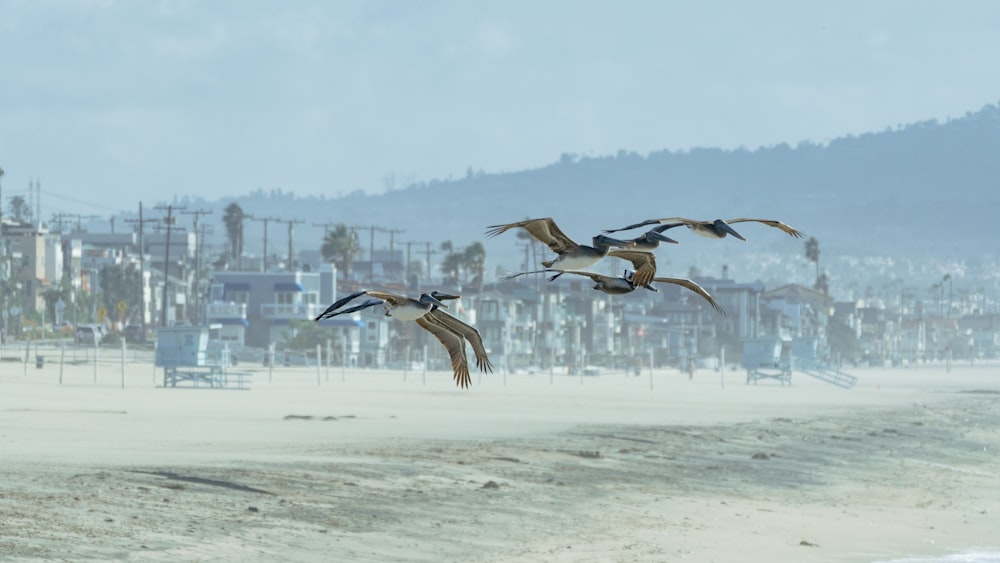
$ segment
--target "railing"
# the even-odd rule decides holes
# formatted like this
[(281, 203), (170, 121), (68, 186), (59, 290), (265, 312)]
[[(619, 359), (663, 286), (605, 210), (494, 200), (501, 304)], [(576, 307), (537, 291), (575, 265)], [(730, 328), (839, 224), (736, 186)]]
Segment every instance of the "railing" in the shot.
[(235, 318), (246, 319), (246, 304), (238, 303), (208, 303), (206, 306), (206, 316), (210, 319), (230, 319)]
[(261, 317), (265, 319), (312, 319), (321, 312), (316, 304), (261, 304)]

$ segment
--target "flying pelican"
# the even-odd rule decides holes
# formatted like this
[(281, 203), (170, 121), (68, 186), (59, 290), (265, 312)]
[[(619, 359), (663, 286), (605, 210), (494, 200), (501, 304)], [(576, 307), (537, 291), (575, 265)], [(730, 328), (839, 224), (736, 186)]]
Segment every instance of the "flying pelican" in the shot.
[(559, 256), (553, 260), (541, 262), (544, 268), (562, 271), (583, 269), (591, 266), (599, 261), (607, 255), (611, 247), (629, 247), (635, 244), (631, 242), (612, 238), (605, 235), (597, 235), (592, 238), (593, 246), (579, 245), (562, 232), (551, 217), (527, 220), (508, 224), (489, 226), (486, 232), (488, 236), (493, 237), (514, 228), (519, 227), (523, 228), (536, 239), (545, 244)]
[[(381, 304), (385, 311), (385, 316), (392, 316), (400, 320), (416, 320), (434, 308), (439, 307), (448, 308), (441, 300), (450, 300), (457, 299), (461, 296), (442, 293), (435, 290), (429, 294), (423, 293), (416, 299), (398, 295), (389, 292), (369, 290), (363, 290), (351, 294), (335, 302), (313, 320), (317, 321), (338, 315), (350, 313)], [(357, 306), (344, 310), (338, 311), (338, 309), (361, 295), (368, 295), (372, 298)]]
[[(337, 301), (315, 318), (317, 322), (324, 319), (361, 310), (381, 304), (384, 308), (386, 316), (391, 316), (399, 320), (412, 320), (436, 337), (448, 351), (451, 361), (456, 385), (466, 389), (471, 382), (465, 346), (467, 340), (472, 346), (475, 354), (477, 367), (485, 373), (492, 372), (492, 365), (489, 360), (479, 332), (472, 326), (444, 312), (441, 308), (448, 308), (441, 300), (459, 299), (459, 296), (434, 291), (429, 294), (425, 293), (416, 299), (381, 291), (366, 290), (353, 293)], [(372, 297), (360, 305), (341, 310), (337, 310), (363, 294)]]
[(627, 239), (626, 242), (633, 242), (635, 250), (648, 251), (652, 251), (659, 247), (661, 242), (676, 244), (679, 242), (660, 233), (668, 227), (658, 227), (648, 231), (639, 237), (631, 239)]
[(662, 233), (663, 230), (683, 225), (691, 229), (694, 233), (708, 238), (721, 239), (731, 235), (746, 242), (746, 239), (732, 228), (729, 224), (744, 222), (758, 222), (781, 230), (793, 237), (800, 238), (804, 236), (801, 232), (782, 222), (775, 220), (748, 218), (739, 218), (726, 220), (718, 219), (711, 221), (701, 221), (679, 217), (652, 219), (621, 228), (607, 230), (604, 232), (609, 233), (636, 228), (657, 223), (662, 225), (652, 230)]
[[(630, 279), (634, 279), (636, 286), (646, 286), (652, 281), (656, 271), (655, 255), (650, 252), (631, 250), (610, 250), (607, 255), (624, 259), (632, 262), (635, 271)], [(579, 271), (573, 270), (560, 270), (549, 268), (546, 269), (519, 273), (509, 275), (503, 278), (505, 280), (510, 280), (523, 275), (542, 273), (552, 273), (556, 274), (548, 278), (548, 281), (553, 281), (563, 274), (561, 272), (572, 272), (579, 273)]]
[[(658, 289), (647, 283), (643, 285), (639, 285), (634, 282), (634, 272), (626, 270), (623, 276), (616, 277), (608, 276), (592, 272), (580, 271), (567, 271), (562, 273), (589, 277), (595, 283), (593, 289), (609, 294), (614, 295), (629, 293), (641, 287), (658, 293)], [(726, 315), (724, 310), (707, 291), (698, 284), (690, 279), (662, 277), (654, 277), (649, 281), (654, 282), (676, 284), (686, 288), (697, 294), (704, 299), (722, 316)], [(519, 276), (534, 273), (547, 272), (552, 270), (545, 270), (537, 272), (527, 272), (510, 275), (502, 279), (507, 280), (513, 279)]]

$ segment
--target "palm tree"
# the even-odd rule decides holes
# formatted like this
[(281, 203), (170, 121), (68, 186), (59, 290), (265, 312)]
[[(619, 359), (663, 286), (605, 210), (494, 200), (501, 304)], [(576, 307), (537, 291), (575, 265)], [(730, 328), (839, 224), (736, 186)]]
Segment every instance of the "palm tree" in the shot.
[(344, 273), (343, 277), (346, 281), (350, 276), (350, 271), (354, 256), (360, 252), (361, 248), (357, 234), (345, 224), (341, 223), (334, 226), (332, 230), (328, 231), (323, 240), (321, 251), (324, 261), (336, 263)]
[(463, 252), (463, 265), (468, 275), (475, 276), (480, 293), (481, 293), (484, 282), (485, 261), (486, 255), (483, 245), (479, 242), (475, 242), (466, 247)]
[(820, 277), (819, 270), (819, 259), (820, 253), (818, 241), (815, 237), (810, 237), (805, 243), (805, 253), (808, 260), (815, 263), (816, 271), (816, 286), (818, 286)]
[(32, 216), (32, 212), (30, 207), (23, 196), (15, 195), (9, 201), (10, 213), (16, 221), (23, 222), (31, 221)]
[(223, 221), (225, 226), (229, 245), (230, 263), (235, 261), (238, 262), (237, 269), (242, 270), (241, 260), (243, 252), (243, 221), (246, 216), (238, 203), (234, 202), (225, 207)]
[(441, 264), (441, 269), (446, 278), (449, 279), (454, 280), (454, 283), (458, 283), (461, 270), (463, 266), (465, 258), (463, 253), (455, 252), (451, 252), (445, 256)]

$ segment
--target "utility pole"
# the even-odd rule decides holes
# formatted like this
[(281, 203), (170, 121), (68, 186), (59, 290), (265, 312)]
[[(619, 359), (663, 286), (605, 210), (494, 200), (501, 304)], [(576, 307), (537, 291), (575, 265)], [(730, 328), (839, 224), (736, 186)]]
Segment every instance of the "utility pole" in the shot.
[(145, 297), (144, 254), (145, 256), (144, 237), (144, 229), (143, 208), (141, 200), (139, 203), (139, 215), (138, 220), (125, 219), (125, 223), (137, 223), (139, 263), (140, 267), (140, 300), (141, 306), (140, 325), (144, 335), (146, 327), (146, 319), (147, 307)]
[(407, 250), (405, 272), (406, 276), (408, 276), (411, 270), (411, 249), (413, 245), (431, 244), (429, 242), (423, 241), (412, 241), (406, 241)]
[(323, 227), (324, 231), (323, 239), (325, 239), (329, 232), (329, 227), (335, 226), (340, 223), (329, 222), (324, 223), (313, 223), (312, 226), (315, 227)]
[(264, 226), (263, 233), (263, 246), (264, 244), (263, 252), (262, 271), (267, 273), (268, 265), (268, 250), (267, 246), (268, 232), (268, 223), (272, 221), (280, 221), (276, 218), (270, 217), (259, 218), (249, 215), (244, 216), (254, 221), (262, 221)]
[(7, 321), (6, 284), (8, 275), (7, 270), (7, 255), (3, 231), (3, 222), (2, 218), (3, 214), (2, 179), (5, 173), (2, 167), (0, 167), (0, 312), (2, 312), (2, 326), (0, 326), (0, 342), (5, 342), (7, 331)]
[(294, 271), (293, 264), (293, 224), (300, 224), (305, 222), (301, 220), (277, 220), (279, 222), (287, 223), (288, 233), (288, 254), (287, 271), (291, 272)]
[[(182, 207), (175, 207), (169, 204), (166, 208), (167, 212), (167, 216), (164, 221), (166, 225), (166, 241), (163, 272), (164, 280), (162, 295), (161, 312), (161, 327), (165, 327), (167, 320), (169, 273), (169, 259), (170, 253), (171, 231), (172, 224), (176, 221), (173, 215), (174, 210), (182, 210), (186, 208)], [(164, 209), (158, 206), (157, 209)]]
[(374, 279), (374, 234), (376, 230), (380, 232), (386, 232), (389, 230), (375, 225), (362, 226), (357, 225), (349, 227), (353, 230), (356, 231), (360, 229), (369, 229), (370, 233), (370, 248), (369, 255), (370, 259), (369, 270), (369, 279), (373, 281)]
[(426, 268), (426, 274), (428, 282), (431, 280), (431, 265), (430, 260), (432, 254), (436, 254), (438, 252), (431, 249), (431, 242), (425, 242), (426, 246), (426, 262), (425, 266)]
[(393, 229), (384, 229), (384, 232), (388, 232), (390, 234), (389, 257), (388, 263), (390, 267), (389, 270), (389, 276), (395, 279), (397, 273), (394, 253), (394, 237), (396, 233), (402, 233), (406, 231), (399, 229)]
[(194, 288), (195, 313), (197, 321), (201, 324), (203, 319), (201, 313), (201, 300), (202, 296), (201, 287), (201, 253), (203, 233), (199, 228), (201, 215), (210, 215), (212, 210), (197, 210), (193, 211), (183, 211), (180, 213), (194, 215), (193, 226), (196, 238), (195, 261)]

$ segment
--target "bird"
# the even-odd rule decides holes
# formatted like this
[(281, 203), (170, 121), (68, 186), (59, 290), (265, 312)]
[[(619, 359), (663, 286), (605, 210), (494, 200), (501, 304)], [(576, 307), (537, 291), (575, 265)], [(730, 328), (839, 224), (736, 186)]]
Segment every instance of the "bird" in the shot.
[(632, 242), (635, 250), (651, 251), (656, 249), (662, 243), (678, 244), (678, 241), (661, 234), (665, 227), (658, 227), (648, 231), (639, 237), (631, 239), (626, 239), (626, 242)]
[[(316, 321), (361, 310), (381, 304), (385, 310), (385, 315), (401, 320), (412, 320), (436, 337), (449, 353), (456, 384), (463, 389), (468, 387), (471, 382), (465, 346), (466, 340), (471, 344), (475, 355), (477, 367), (485, 373), (492, 373), (492, 366), (479, 333), (475, 328), (442, 310), (448, 307), (441, 301), (461, 298), (460, 296), (434, 291), (422, 294), (416, 299), (383, 291), (363, 290), (349, 295), (337, 301), (314, 319)], [(342, 306), (363, 295), (373, 297), (359, 305), (340, 310)]]
[[(655, 256), (650, 252), (631, 250), (613, 250), (607, 255), (624, 259), (632, 262), (635, 271), (625, 270), (624, 275), (619, 277), (614, 277), (596, 273), (583, 271), (563, 271), (548, 279), (552, 281), (561, 274), (569, 274), (589, 277), (596, 283), (592, 288), (611, 295), (629, 293), (640, 287), (653, 291), (659, 292), (650, 282), (669, 283), (682, 286), (696, 293), (710, 303), (720, 315), (725, 316), (725, 311), (706, 290), (694, 281), (682, 278), (660, 277), (654, 277), (656, 269)], [(547, 269), (536, 271), (511, 274), (502, 279), (506, 281), (523, 275), (554, 272), (554, 270)]]
[(795, 238), (804, 237), (803, 233), (780, 221), (767, 219), (743, 218), (738, 218), (726, 220), (718, 219), (711, 221), (701, 221), (678, 217), (651, 219), (617, 229), (609, 229), (604, 232), (609, 233), (655, 224), (662, 225), (652, 230), (660, 233), (668, 229), (683, 225), (691, 229), (694, 233), (707, 238), (721, 239), (731, 235), (745, 242), (746, 238), (733, 229), (729, 224), (744, 222), (758, 222), (779, 229)]
[[(614, 277), (592, 272), (580, 271), (567, 271), (562, 273), (589, 277), (595, 283), (593, 289), (612, 295), (616, 295), (629, 293), (641, 287), (658, 293), (658, 289), (648, 283), (640, 286), (634, 283), (633, 272), (626, 270), (623, 276)], [(703, 298), (722, 316), (726, 315), (724, 310), (708, 292), (695, 282), (689, 279), (665, 277), (654, 277), (649, 281), (653, 282), (668, 283), (685, 287)], [(512, 279), (521, 275), (539, 272), (524, 272), (526, 273), (513, 274), (504, 278), (506, 280)]]
[[(429, 294), (423, 293), (416, 299), (398, 295), (389, 292), (373, 290), (363, 290), (348, 295), (329, 306), (324, 312), (317, 316), (314, 320), (318, 321), (338, 315), (351, 313), (377, 305), (383, 305), (386, 316), (392, 316), (400, 320), (415, 320), (436, 307), (448, 308), (441, 300), (451, 300), (460, 298), (460, 296), (447, 294), (434, 290)], [(342, 306), (362, 295), (368, 295), (372, 298), (357, 306), (338, 311)]]
[(583, 269), (592, 266), (606, 256), (612, 247), (634, 247), (634, 243), (617, 239), (603, 235), (597, 235), (592, 238), (592, 246), (581, 245), (572, 240), (561, 231), (552, 218), (540, 218), (500, 225), (495, 225), (487, 227), (486, 235), (494, 237), (508, 230), (519, 227), (523, 228), (536, 239), (545, 244), (559, 256), (553, 260), (543, 261), (542, 265), (547, 269), (562, 271)]

